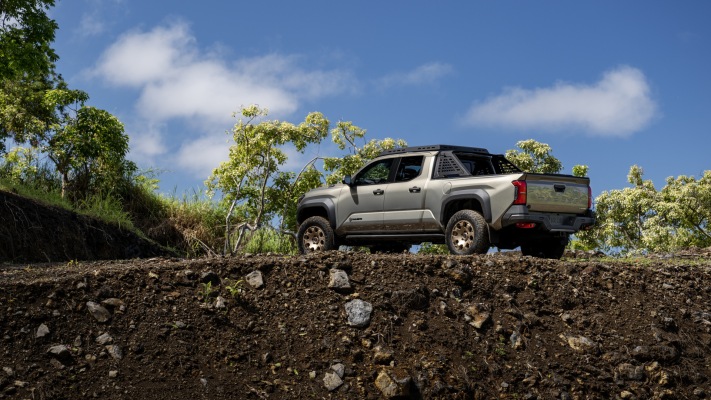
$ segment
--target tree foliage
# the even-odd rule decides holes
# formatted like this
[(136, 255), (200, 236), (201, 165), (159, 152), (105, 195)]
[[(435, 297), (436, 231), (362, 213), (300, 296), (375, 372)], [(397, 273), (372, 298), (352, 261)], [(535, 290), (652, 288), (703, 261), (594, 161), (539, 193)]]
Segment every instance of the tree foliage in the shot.
[(631, 167), (628, 177), (631, 187), (603, 192), (596, 200), (596, 209), (597, 223), (593, 230), (582, 232), (576, 236), (587, 246), (609, 252), (629, 254), (673, 251), (693, 246), (704, 247), (711, 245), (709, 222), (711, 218), (711, 171), (707, 171), (698, 179), (689, 176), (669, 177), (664, 188), (657, 190), (651, 180), (643, 180), (643, 169), (636, 165)]
[(46, 14), (50, 7), (54, 6), (54, 0), (1, 0), (0, 5), (0, 80), (15, 79), (26, 75), (35, 76), (47, 76), (53, 69), (58, 57), (51, 47), (58, 25)]
[(135, 170), (135, 166), (124, 158), (128, 152), (129, 137), (124, 133), (123, 124), (107, 111), (84, 105), (89, 96), (81, 90), (69, 90), (63, 84), (59, 88), (48, 91), (45, 95), (45, 101), (48, 107), (57, 111), (46, 133), (42, 137), (42, 148), (54, 165), (61, 178), (62, 198), (70, 191), (75, 199), (85, 197), (91, 188), (103, 188), (110, 190), (120, 184), (125, 176)]
[[(559, 173), (564, 169), (561, 161), (552, 155), (552, 149), (548, 144), (539, 142), (533, 139), (527, 140), (519, 141), (516, 145), (520, 150), (512, 149), (508, 150), (505, 154), (506, 158), (513, 163), (523, 171), (532, 173), (551, 174)], [(578, 176), (587, 176), (588, 171), (588, 167), (584, 165), (575, 165), (572, 170), (573, 175)]]
[[(330, 121), (319, 112), (309, 113), (303, 122), (297, 125), (286, 122), (263, 120), (269, 112), (257, 106), (250, 106), (241, 109), (241, 117), (232, 130), (233, 144), (230, 148), (229, 159), (218, 166), (206, 182), (209, 193), (213, 194), (219, 191), (223, 194), (224, 207), (229, 208), (226, 220), (225, 252), (233, 252), (240, 246), (246, 230), (253, 230), (277, 217), (281, 220), (280, 227), (282, 231), (296, 231), (296, 207), (299, 197), (307, 191), (323, 184), (324, 180), (328, 183), (340, 182), (343, 176), (352, 174), (383, 150), (404, 145), (404, 141), (390, 139), (365, 141), (366, 131), (349, 122), (340, 122), (330, 131)], [(286, 147), (293, 146), (297, 152), (303, 153), (308, 145), (321, 143), (329, 134), (340, 149), (348, 152), (344, 157), (314, 157), (297, 173), (285, 170), (287, 159)], [(323, 169), (318, 169), (317, 162), (323, 160)], [(229, 229), (234, 218), (236, 229)], [(232, 238), (237, 232), (237, 239)]]
[(366, 131), (349, 121), (345, 122), (341, 121), (331, 131), (332, 139), (337, 145), (340, 150), (346, 150), (347, 154), (342, 157), (328, 157), (324, 158), (324, 169), (327, 173), (326, 180), (327, 184), (333, 184), (341, 182), (345, 176), (352, 175), (365, 165), (366, 162), (374, 158), (383, 151), (399, 147), (406, 147), (407, 143), (401, 139), (393, 139), (391, 138), (365, 140)]
[(210, 192), (220, 191), (230, 207), (226, 222), (228, 226), (226, 246), (230, 239), (229, 220), (232, 214), (236, 214), (242, 222), (240, 226), (240, 235), (234, 247), (239, 245), (246, 229), (254, 230), (261, 225), (264, 220), (268, 220), (276, 214), (284, 210), (285, 202), (294, 200), (290, 188), (294, 173), (279, 171), (287, 161), (287, 156), (283, 146), (290, 144), (302, 153), (308, 144), (319, 142), (328, 135), (329, 121), (319, 112), (310, 113), (300, 125), (275, 120), (256, 122), (267, 115), (269, 111), (254, 105), (241, 109), (241, 117), (232, 130), (233, 145), (229, 149), (229, 159), (216, 168), (205, 183)]
[(5, 139), (9, 138), (18, 143), (31, 139), (45, 130), (53, 111), (47, 108), (43, 98), (46, 91), (51, 89), (56, 78), (54, 74), (54, 64), (58, 58), (51, 46), (57, 27), (57, 23), (47, 16), (48, 9), (55, 4), (53, 0), (1, 0), (0, 5), (0, 154), (5, 152)]

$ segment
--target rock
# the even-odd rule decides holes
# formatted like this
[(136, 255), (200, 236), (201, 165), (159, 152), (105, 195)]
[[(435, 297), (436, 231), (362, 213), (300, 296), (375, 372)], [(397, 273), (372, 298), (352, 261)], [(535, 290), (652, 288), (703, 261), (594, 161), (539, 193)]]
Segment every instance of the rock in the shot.
[(328, 391), (333, 391), (337, 389), (343, 384), (343, 380), (340, 378), (336, 372), (332, 372), (330, 373), (326, 373), (323, 379), (324, 384)]
[(565, 335), (562, 334), (558, 336), (562, 339), (574, 350), (581, 353), (591, 353), (595, 354), (599, 352), (599, 344), (593, 341), (588, 338), (583, 336), (579, 336)]
[(36, 331), (35, 338), (41, 338), (46, 336), (50, 333), (49, 329), (45, 324), (41, 324), (37, 329)]
[(116, 370), (112, 370), (110, 371), (109, 372), (109, 378), (113, 378), (112, 379), (117, 377), (118, 375), (118, 371)]
[(200, 283), (205, 283), (203, 284), (211, 283), (212, 286), (217, 286), (221, 284), (221, 281), (218, 275), (212, 271), (208, 271), (201, 274), (199, 279)]
[(252, 287), (256, 289), (261, 289), (264, 285), (264, 283), (261, 271), (257, 270), (254, 271), (246, 275), (245, 278), (246, 282)]
[(106, 349), (109, 354), (114, 360), (119, 361), (123, 358), (123, 352), (120, 346), (116, 345), (109, 345), (105, 346)]
[(373, 362), (375, 364), (384, 365), (388, 365), (393, 361), (394, 357), (394, 352), (389, 349), (385, 349), (380, 346), (376, 346), (374, 349)]
[(389, 399), (400, 398), (407, 398), (410, 394), (412, 379), (407, 372), (401, 369), (392, 369), (388, 370), (382, 370), (378, 375), (375, 382), (375, 386), (378, 388), (385, 398)]
[(59, 362), (64, 365), (71, 364), (72, 360), (72, 356), (70, 351), (68, 347), (64, 345), (57, 345), (48, 349), (47, 354), (49, 355)]
[(222, 296), (218, 296), (215, 303), (215, 308), (218, 309), (226, 309), (226, 301)]
[(79, 335), (74, 339), (73, 344), (73, 346), (78, 348), (82, 346), (82, 339), (80, 335)]
[(471, 274), (467, 271), (463, 269), (459, 268), (448, 269), (447, 272), (448, 276), (457, 284), (461, 286), (468, 286), (471, 282), (472, 278)]
[(635, 366), (631, 364), (626, 363), (618, 366), (617, 369), (618, 374), (618, 378), (625, 380), (640, 381), (644, 381), (646, 378), (645, 368), (642, 366)]
[(656, 345), (652, 346), (638, 346), (633, 349), (631, 353), (636, 360), (643, 361), (671, 362), (676, 360), (679, 356), (679, 352), (674, 347), (662, 345)]
[(523, 342), (522, 337), (519, 332), (515, 331), (511, 334), (510, 339), (511, 347), (516, 350), (520, 350), (523, 346)]
[(124, 302), (121, 300), (117, 298), (110, 298), (108, 299), (102, 300), (101, 305), (114, 309), (117, 309), (121, 307), (125, 306)]
[(340, 363), (337, 363), (333, 365), (332, 364), (331, 369), (341, 378), (343, 378), (345, 373), (345, 368), (344, 364)]
[(95, 339), (96, 343), (100, 344), (101, 345), (105, 345), (109, 344), (113, 342), (113, 338), (110, 336), (108, 332), (106, 332), (99, 336)]
[(345, 309), (348, 319), (348, 325), (361, 328), (367, 327), (370, 322), (371, 315), (373, 308), (371, 304), (359, 299), (355, 299), (345, 304)]
[(395, 291), (391, 294), (391, 302), (394, 307), (402, 312), (409, 310), (419, 310), (427, 308), (429, 305), (429, 299), (430, 295), (428, 289), (423, 286), (419, 286), (410, 290)]
[(469, 323), (470, 325), (477, 329), (481, 329), (491, 317), (490, 308), (487, 304), (479, 303), (469, 306), (466, 310), (465, 314), (465, 318)]
[(569, 325), (573, 323), (574, 322), (572, 317), (570, 313), (563, 313), (561, 316), (561, 320), (565, 323)]
[(333, 289), (337, 291), (347, 291), (351, 289), (351, 285), (347, 274), (344, 270), (338, 269), (330, 269), (330, 278), (328, 288)]
[(109, 321), (111, 317), (110, 313), (107, 309), (100, 305), (91, 301), (86, 303), (87, 308), (90, 313), (98, 322), (103, 323)]
[(5, 374), (9, 377), (13, 377), (14, 375), (14, 370), (12, 368), (8, 367), (3, 367), (3, 370)]

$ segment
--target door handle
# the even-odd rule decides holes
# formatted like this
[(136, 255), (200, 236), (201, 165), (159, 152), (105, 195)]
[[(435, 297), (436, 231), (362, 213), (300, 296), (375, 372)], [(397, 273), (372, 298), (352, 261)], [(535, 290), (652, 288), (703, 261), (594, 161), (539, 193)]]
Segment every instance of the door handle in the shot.
[(419, 193), (421, 190), (421, 188), (416, 186), (409, 188), (409, 192), (412, 193)]
[(384, 194), (384, 190), (380, 189), (377, 189), (373, 191), (373, 194), (376, 195), (382, 195)]

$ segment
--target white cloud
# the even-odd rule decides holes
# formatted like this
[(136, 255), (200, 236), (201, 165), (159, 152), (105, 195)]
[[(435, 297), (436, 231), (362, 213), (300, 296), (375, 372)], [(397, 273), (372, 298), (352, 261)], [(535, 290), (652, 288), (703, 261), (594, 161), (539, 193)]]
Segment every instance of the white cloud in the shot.
[(432, 62), (420, 66), (410, 71), (390, 74), (378, 80), (378, 83), (381, 88), (385, 88), (395, 86), (416, 86), (426, 84), (432, 84), (443, 77), (452, 73), (453, 69), (451, 65), (437, 62)]
[(174, 164), (185, 170), (190, 172), (194, 178), (205, 179), (211, 174), (214, 169), (218, 167), (220, 162), (227, 160), (229, 152), (230, 143), (227, 142), (228, 136), (224, 135), (207, 135), (194, 140), (188, 141), (183, 144), (175, 155)]
[(137, 135), (132, 145), (138, 144), (142, 150), (135, 150), (136, 156), (148, 158), (167, 153), (166, 146), (178, 150), (173, 164), (201, 177), (206, 177), (220, 160), (226, 159), (228, 146), (225, 142), (224, 132), (234, 124), (233, 113), (239, 111), (240, 106), (256, 104), (269, 109), (270, 116), (279, 118), (295, 112), (302, 102), (356, 90), (356, 84), (349, 71), (339, 70), (311, 70), (301, 67), (301, 57), (276, 54), (228, 60), (220, 53), (200, 49), (186, 22), (175, 21), (148, 31), (132, 31), (125, 34), (105, 50), (89, 75), (102, 79), (114, 86), (134, 89), (139, 92), (135, 104), (138, 117), (148, 126), (187, 125), (196, 130), (195, 135), (205, 135), (197, 139), (174, 137), (168, 139), (153, 131)]
[(174, 22), (164, 27), (159, 27), (147, 32), (136, 31), (125, 34), (106, 50), (92, 73), (115, 85), (138, 88), (141, 92), (137, 104), (138, 110), (148, 119), (159, 121), (175, 118), (202, 118), (208, 122), (223, 123), (230, 121), (231, 115), (241, 106), (255, 103), (270, 110), (271, 115), (287, 115), (294, 112), (303, 100), (314, 99), (347, 91), (355, 85), (348, 71), (308, 71), (299, 67), (297, 57), (274, 54), (253, 58), (245, 58), (232, 62), (214, 57), (199, 50), (187, 24), (182, 22)]
[(644, 128), (656, 116), (657, 106), (651, 96), (649, 84), (641, 70), (627, 66), (623, 66), (606, 72), (601, 80), (593, 85), (562, 83), (558, 83), (549, 88), (526, 89), (518, 88), (507, 88), (499, 95), (472, 106), (465, 117), (465, 123), (474, 126), (491, 126), (527, 130), (543, 130), (548, 131), (579, 130), (592, 135), (605, 136), (627, 136)]
[(131, 131), (129, 134), (131, 147), (129, 157), (130, 159), (143, 165), (155, 165), (155, 159), (167, 153), (168, 148), (164, 140), (161, 135), (161, 131), (160, 127), (144, 127), (140, 124), (138, 126), (146, 130), (138, 131)]
[(120, 13), (124, 8), (123, 0), (84, 0), (82, 8), (84, 11), (81, 16), (80, 23), (74, 28), (74, 32), (78, 37), (87, 38), (99, 35), (105, 33), (114, 23), (117, 13)]

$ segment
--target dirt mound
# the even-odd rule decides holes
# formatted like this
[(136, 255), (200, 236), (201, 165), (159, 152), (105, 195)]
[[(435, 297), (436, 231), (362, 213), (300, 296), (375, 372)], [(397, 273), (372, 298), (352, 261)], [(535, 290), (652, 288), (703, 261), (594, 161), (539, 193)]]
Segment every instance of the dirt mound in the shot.
[(60, 208), (46, 205), (33, 200), (0, 190), (0, 262), (49, 262), (79, 260), (123, 259), (167, 255), (169, 251), (137, 235), (129, 230)]
[(656, 257), (628, 263), (579, 259), (563, 261), (540, 260), (511, 253), (471, 257), (399, 255), (371, 255), (333, 252), (303, 257), (259, 256), (194, 260), (158, 259), (2, 268), (0, 276), (0, 398), (126, 398), (147, 399), (198, 398), (220, 399), (389, 398), (559, 399), (614, 398), (709, 398), (711, 389), (711, 260), (696, 258)]

